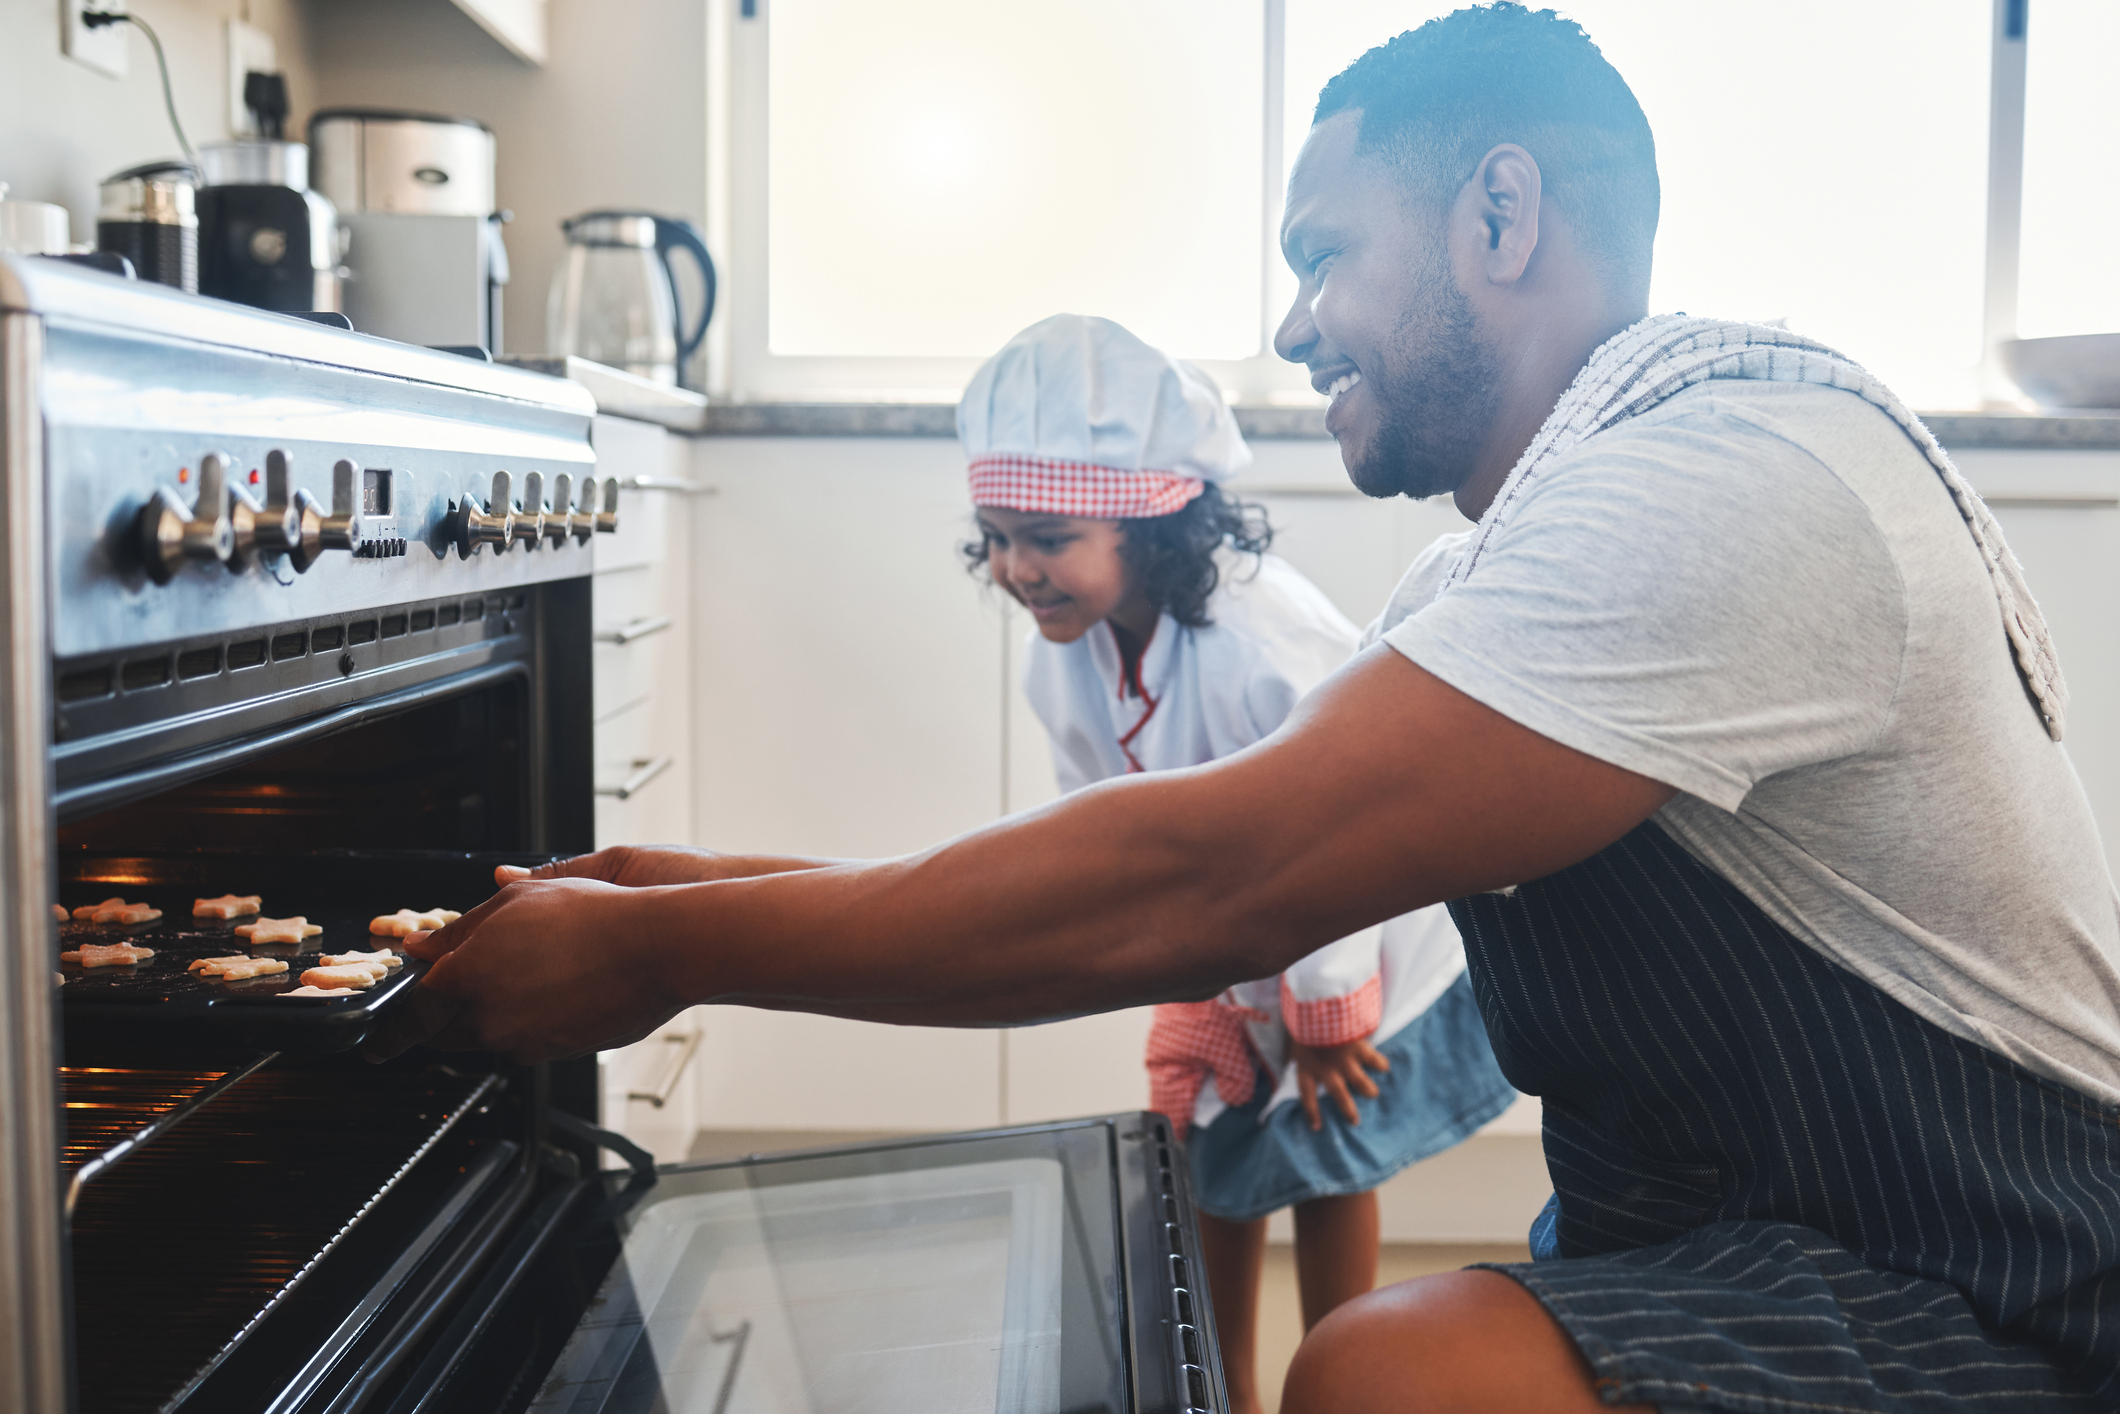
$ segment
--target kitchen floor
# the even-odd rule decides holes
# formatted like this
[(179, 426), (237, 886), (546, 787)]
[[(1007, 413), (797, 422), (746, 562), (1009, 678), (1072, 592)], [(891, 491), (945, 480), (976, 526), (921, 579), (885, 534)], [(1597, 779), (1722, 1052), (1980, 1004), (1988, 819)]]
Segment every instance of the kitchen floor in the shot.
[[(1269, 1414), (1277, 1412), (1283, 1377), (1303, 1334), (1292, 1246), (1269, 1244), (1262, 1287), (1259, 1363), (1262, 1403)], [(834, 1146), (898, 1137), (894, 1132), (707, 1130), (698, 1132), (688, 1156), (692, 1162), (724, 1161), (755, 1153), (784, 1152), (791, 1149)], [(1380, 1286), (1432, 1273), (1458, 1269), (1479, 1261), (1529, 1261), (1529, 1249), (1523, 1244), (1385, 1244), (1379, 1259)]]

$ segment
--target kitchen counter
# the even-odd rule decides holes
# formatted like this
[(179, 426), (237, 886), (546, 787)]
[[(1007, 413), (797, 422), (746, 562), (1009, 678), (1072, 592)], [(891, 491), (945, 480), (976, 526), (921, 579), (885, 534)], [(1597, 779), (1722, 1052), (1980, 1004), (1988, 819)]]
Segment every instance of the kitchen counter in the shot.
[[(775, 437), (890, 437), (945, 438), (955, 437), (955, 406), (941, 403), (829, 402), (706, 402), (695, 425), (678, 429), (706, 436)], [(1922, 418), (1946, 448), (2120, 450), (2120, 411), (2108, 413), (2044, 414), (1928, 413)], [(1241, 430), (1251, 440), (1326, 440), (1322, 407), (1240, 405), (1234, 410)]]
[(705, 431), (708, 402), (703, 394), (652, 381), (619, 369), (577, 357), (533, 357), (513, 356), (500, 359), (501, 363), (571, 381), (590, 392), (600, 413), (658, 424), (679, 432), (694, 433)]

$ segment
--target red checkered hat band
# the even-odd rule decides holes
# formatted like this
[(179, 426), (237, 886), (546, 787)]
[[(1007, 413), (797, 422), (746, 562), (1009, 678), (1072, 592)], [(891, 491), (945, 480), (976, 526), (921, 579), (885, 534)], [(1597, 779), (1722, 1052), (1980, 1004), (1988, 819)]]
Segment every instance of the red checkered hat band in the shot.
[(991, 453), (974, 458), (969, 465), (970, 496), (975, 505), (1073, 517), (1100, 519), (1142, 519), (1174, 514), (1202, 493), (1205, 483), (1198, 478), (1160, 470), (1124, 470), (1095, 464), (1008, 453)]

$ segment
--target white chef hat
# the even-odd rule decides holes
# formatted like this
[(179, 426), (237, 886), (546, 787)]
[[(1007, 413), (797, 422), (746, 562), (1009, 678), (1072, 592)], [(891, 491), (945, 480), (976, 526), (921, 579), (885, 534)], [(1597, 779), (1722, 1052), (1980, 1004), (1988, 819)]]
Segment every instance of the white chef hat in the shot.
[(1224, 480), (1248, 466), (1252, 457), (1220, 392), (1206, 374), (1153, 348), (1110, 319), (1064, 314), (1041, 321), (1016, 335), (974, 375), (958, 407), (957, 430), (968, 460), (973, 504), (1061, 515), (1108, 519), (1148, 518), (1175, 513), (1199, 495), (1207, 482)]

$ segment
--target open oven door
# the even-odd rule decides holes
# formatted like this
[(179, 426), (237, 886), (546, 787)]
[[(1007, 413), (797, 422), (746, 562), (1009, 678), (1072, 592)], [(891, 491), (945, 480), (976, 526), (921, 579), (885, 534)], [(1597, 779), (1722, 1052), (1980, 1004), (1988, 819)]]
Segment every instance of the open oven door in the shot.
[(389, 1407), (394, 1414), (831, 1414), (835, 1411), (1006, 1414), (1222, 1410), (1227, 1408), (1183, 1158), (1159, 1115), (1127, 1115), (664, 1168), (605, 1173), (548, 1198)]

